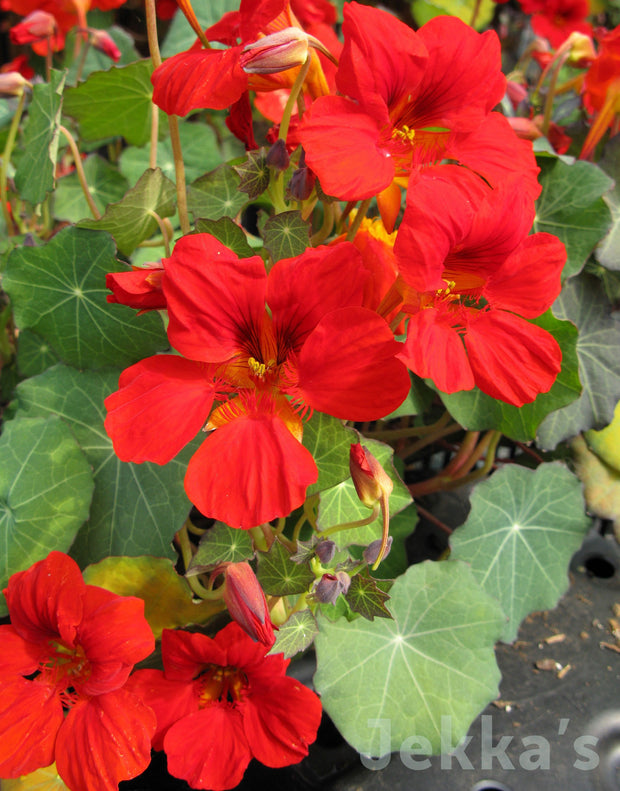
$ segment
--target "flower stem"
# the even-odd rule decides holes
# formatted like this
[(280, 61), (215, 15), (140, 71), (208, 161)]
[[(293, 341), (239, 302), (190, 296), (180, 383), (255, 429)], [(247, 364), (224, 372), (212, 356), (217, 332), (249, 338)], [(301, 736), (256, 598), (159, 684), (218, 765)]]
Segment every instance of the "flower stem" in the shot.
[(17, 108), (10, 127), (2, 157), (2, 161), (0, 167), (0, 200), (2, 205), (2, 209), (9, 235), (15, 230), (15, 224), (11, 215), (7, 198), (7, 175), (8, 167), (15, 143), (16, 138), (25, 104), (25, 90), (20, 96)]
[(321, 537), (327, 536), (340, 531), (365, 526), (372, 523), (378, 516), (380, 511), (379, 503), (378, 502), (374, 504), (372, 512), (367, 518), (347, 523), (342, 523), (331, 527), (321, 531), (320, 532)]
[(371, 198), (362, 201), (354, 219), (348, 230), (346, 238), (348, 242), (353, 240), (361, 224), (367, 213), (370, 206)]
[(170, 257), (171, 252), (170, 249), (170, 237), (169, 230), (164, 221), (157, 213), (147, 208), (146, 213), (156, 220), (162, 234), (165, 249), (165, 253), (166, 257)]
[(59, 130), (65, 137), (71, 150), (79, 182), (94, 219), (97, 220), (102, 216), (96, 205), (89, 189), (78, 147), (72, 135), (64, 126), (60, 125)]

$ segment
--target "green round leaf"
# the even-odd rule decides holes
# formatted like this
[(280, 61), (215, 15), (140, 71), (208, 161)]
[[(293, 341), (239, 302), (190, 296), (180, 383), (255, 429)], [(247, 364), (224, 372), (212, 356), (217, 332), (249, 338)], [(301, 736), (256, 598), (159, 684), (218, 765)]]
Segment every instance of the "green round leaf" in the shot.
[(568, 587), (568, 566), (573, 553), (580, 547), (591, 520), (586, 516), (581, 483), (562, 463), (541, 464), (535, 471), (513, 465), (506, 466), (475, 488), (471, 498), (471, 510), (467, 521), (451, 537), (451, 558), (467, 561), (483, 590), (499, 600), (509, 619), (501, 639), (509, 643), (515, 639), (522, 619), (531, 612), (553, 608)]
[[(0, 589), (6, 585), (11, 574), (24, 569), (47, 556), (51, 550), (68, 551), (78, 530), (88, 517), (93, 490), (93, 480), (90, 466), (67, 425), (60, 418), (52, 416), (46, 418), (14, 419), (5, 423), (0, 440), (0, 541), (3, 547), (0, 569)], [(6, 614), (3, 600), (0, 604), (0, 614)]]
[[(372, 621), (340, 619), (334, 623), (319, 615), (319, 633), (315, 641), (318, 668), (313, 680), (325, 709), (345, 739), (359, 752), (376, 756), (399, 749), (405, 740), (414, 735), (428, 738), (433, 754), (457, 745), (481, 709), (497, 696), (500, 673), (496, 663), (493, 647), (502, 630), (505, 618), (498, 604), (481, 589), (465, 564), (452, 561), (436, 563), (428, 561), (409, 568), (406, 574), (396, 580), (390, 591), (389, 608), (394, 620), (378, 618)], [(449, 746), (441, 742), (441, 717), (450, 717), (452, 742)], [(380, 721), (389, 723), (390, 739), (386, 746)]]

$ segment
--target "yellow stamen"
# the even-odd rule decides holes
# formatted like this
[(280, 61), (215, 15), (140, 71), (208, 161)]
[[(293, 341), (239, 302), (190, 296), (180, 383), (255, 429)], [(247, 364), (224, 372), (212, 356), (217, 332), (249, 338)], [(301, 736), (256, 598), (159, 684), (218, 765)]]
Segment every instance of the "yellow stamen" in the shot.
[(395, 128), (392, 133), (392, 138), (401, 140), (407, 142), (413, 142), (416, 133), (414, 129), (410, 128), (408, 125), (404, 124), (399, 128)]

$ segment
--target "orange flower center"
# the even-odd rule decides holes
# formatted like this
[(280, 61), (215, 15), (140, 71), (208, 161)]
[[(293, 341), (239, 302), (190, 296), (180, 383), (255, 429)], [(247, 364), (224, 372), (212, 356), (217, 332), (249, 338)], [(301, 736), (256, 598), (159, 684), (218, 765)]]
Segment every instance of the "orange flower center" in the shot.
[(211, 664), (206, 667), (199, 677), (199, 708), (202, 709), (218, 701), (227, 702), (233, 704), (243, 699), (244, 693), (248, 686), (248, 679), (244, 672), (235, 667), (215, 665)]
[(68, 646), (61, 641), (55, 640), (49, 643), (50, 652), (45, 662), (40, 664), (40, 673), (45, 676), (45, 682), (51, 684), (58, 690), (64, 708), (69, 708), (76, 703), (80, 695), (75, 691), (75, 687), (88, 679), (91, 673), (91, 667), (83, 647), (79, 645), (75, 647)]

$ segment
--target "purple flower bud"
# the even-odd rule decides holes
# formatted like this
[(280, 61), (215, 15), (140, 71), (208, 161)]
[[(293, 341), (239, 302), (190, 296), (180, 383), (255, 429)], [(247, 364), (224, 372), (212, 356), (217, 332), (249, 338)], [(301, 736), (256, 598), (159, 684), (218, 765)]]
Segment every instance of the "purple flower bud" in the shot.
[(267, 154), (266, 161), (267, 165), (281, 172), (287, 169), (290, 161), (290, 157), (286, 149), (286, 145), (284, 140), (278, 139), (271, 147)]
[(313, 596), (315, 600), (321, 603), (329, 603), (334, 604), (341, 593), (346, 595), (351, 583), (351, 579), (346, 572), (340, 571), (335, 574), (325, 573), (315, 585), (313, 592)]
[[(375, 564), (379, 556), (382, 544), (382, 539), (377, 539), (366, 547), (363, 552), (363, 559), (370, 565)], [(388, 536), (384, 553), (383, 554), (381, 560), (384, 560), (388, 555), (391, 549), (393, 539), (392, 536)]]
[(334, 541), (327, 539), (319, 541), (315, 548), (315, 553), (322, 565), (326, 565), (330, 563), (335, 554), (336, 549), (336, 545)]

